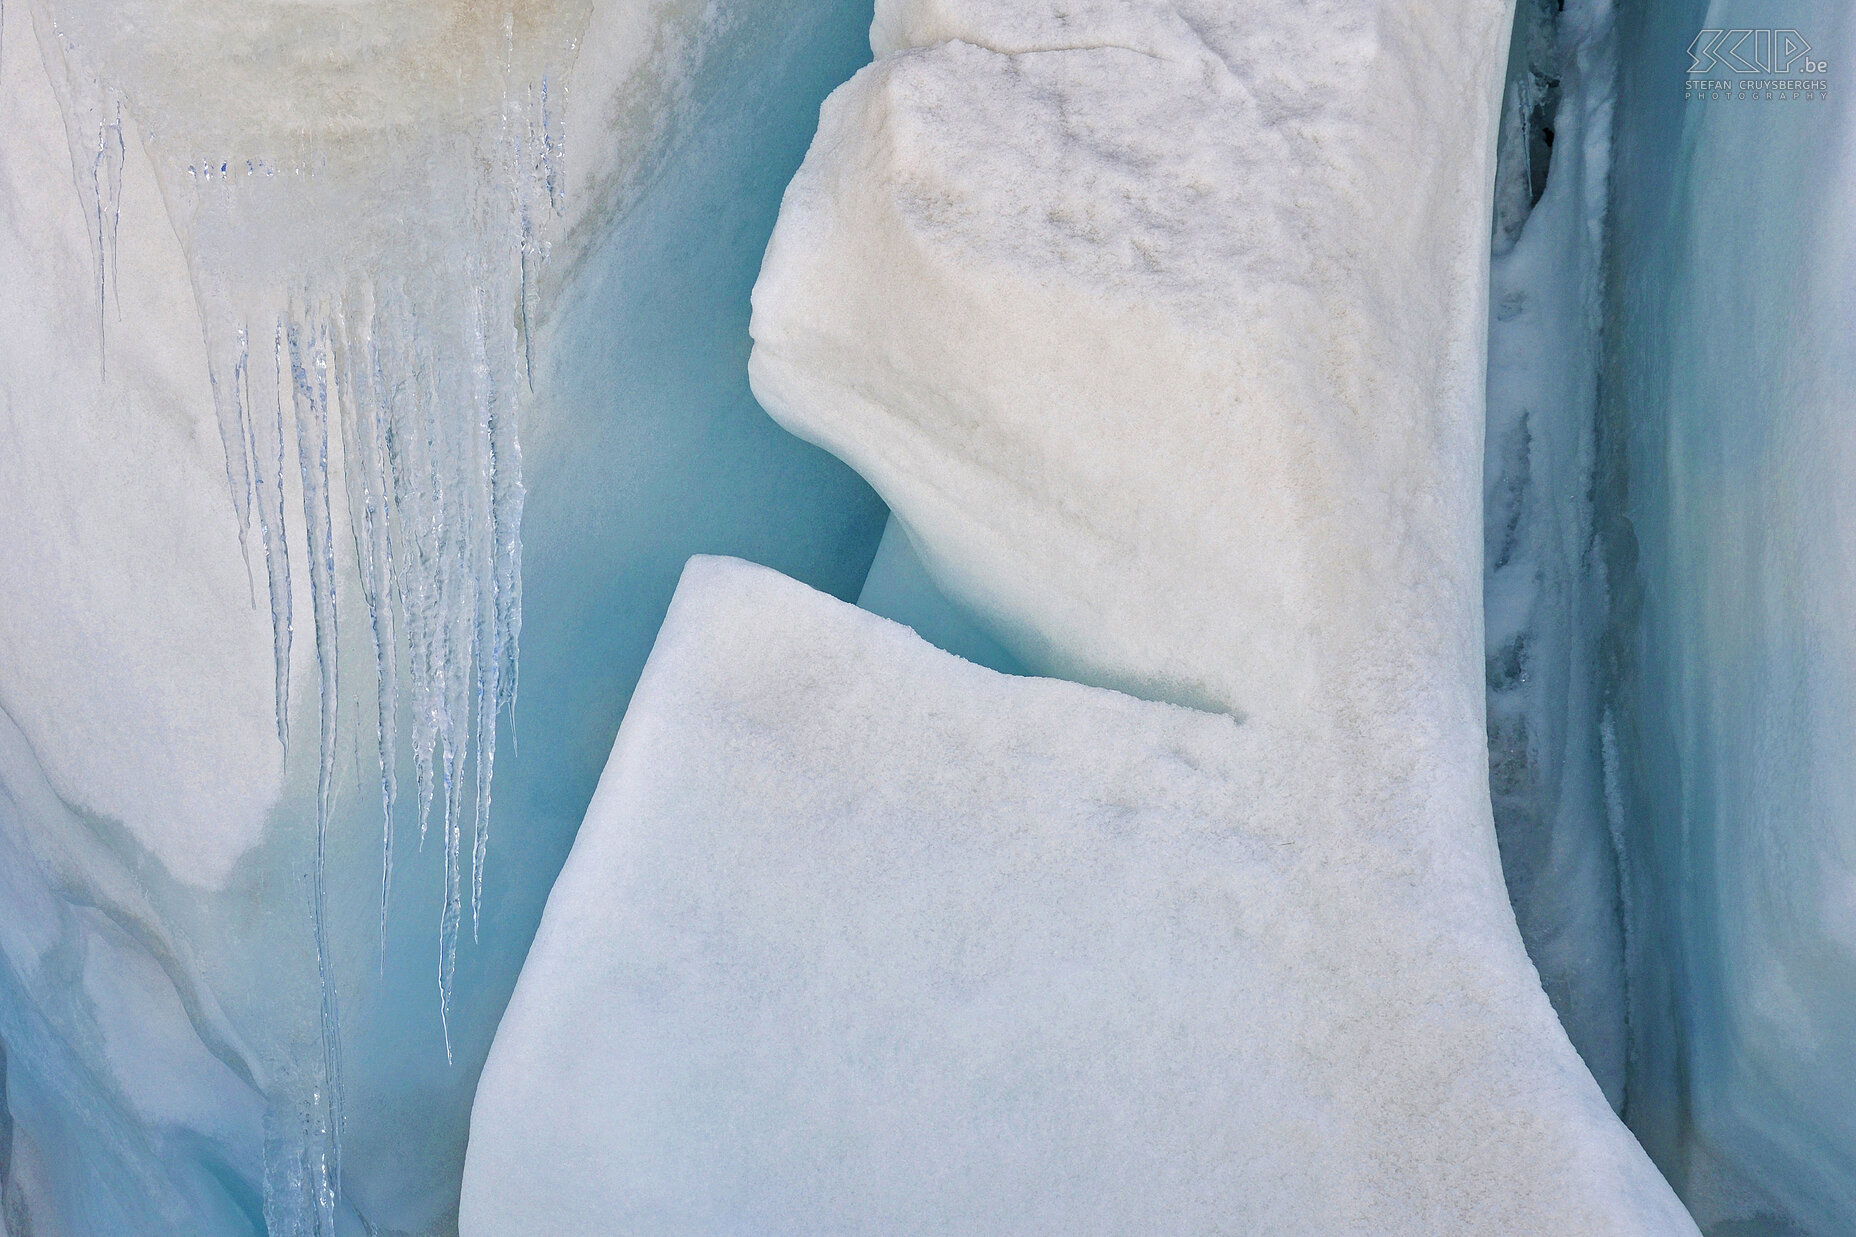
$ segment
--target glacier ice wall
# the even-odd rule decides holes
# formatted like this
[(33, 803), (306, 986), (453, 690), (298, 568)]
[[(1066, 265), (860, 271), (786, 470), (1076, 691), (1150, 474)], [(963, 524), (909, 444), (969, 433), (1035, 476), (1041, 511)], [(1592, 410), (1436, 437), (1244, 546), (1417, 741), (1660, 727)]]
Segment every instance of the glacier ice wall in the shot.
[[(1856, 427), (1849, 410), (1856, 379), (1856, 117), (1847, 84), (1856, 31), (1847, 5), (1719, 2), (1629, 8), (1623, 19), (1603, 409), (1618, 455), (1608, 470), (1602, 501), (1614, 589), (1633, 582), (1621, 605), (1628, 789), (1632, 1067), (1626, 1114), (1705, 1225), (1720, 1233), (1847, 1233), (1856, 1202), (1856, 761), (1856, 539)], [(1828, 73), (1795, 67), (1784, 79), (1829, 80), (1830, 91), (1688, 95), (1691, 44), (1702, 29), (1793, 27)], [(1719, 62), (1701, 80), (1747, 80)]]
[[(744, 382), (746, 292), (783, 183), (803, 150), (818, 98), (862, 60), (862, 15), (838, 7), (662, 3), (597, 3), (580, 31), (568, 6), (300, 6), (284, 39), (266, 6), (9, 5), (0, 16), (7, 281), (0, 295), (4, 514), (8, 604), (0, 609), (0, 843), (5, 849), (0, 1013), (11, 1135), (0, 1204), (41, 1231), (181, 1233), (442, 1230), (455, 1206), (467, 1107), (478, 1064), (682, 561), (699, 549), (746, 553), (845, 596), (855, 593), (881, 531), (882, 505), (847, 469), (766, 423)], [(469, 855), (417, 843), (426, 788), (441, 833), (465, 849), (494, 751), (499, 835), (520, 842), (491, 848), (473, 943)], [(520, 734), (470, 727), (507, 698), (518, 548), (526, 601)], [(398, 869), (382, 923), (383, 805)], [(337, 1197), (334, 1069), (347, 1095)], [(534, 218), (560, 209), (551, 264)], [(520, 494), (507, 412), (523, 413)], [(447, 1035), (440, 977), (458, 946)], [(569, 62), (550, 60), (562, 29), (579, 37)]]

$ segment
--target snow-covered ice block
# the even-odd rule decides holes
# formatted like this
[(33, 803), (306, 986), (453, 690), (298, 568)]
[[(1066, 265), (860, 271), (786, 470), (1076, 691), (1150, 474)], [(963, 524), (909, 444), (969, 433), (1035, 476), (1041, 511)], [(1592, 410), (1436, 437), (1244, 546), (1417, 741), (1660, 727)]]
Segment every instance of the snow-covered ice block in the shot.
[(1361, 837), (1303, 745), (1280, 729), (1058, 681), (1003, 676), (937, 651), (903, 628), (735, 559), (696, 558), (687, 569), (485, 1067), (474, 1107), (460, 1226), (466, 1237), (546, 1232), (753, 1233), (1693, 1233), (1687, 1217), (1580, 1065), (1532, 975), (1496, 881), (1474, 897), (1438, 898), (1423, 855)]
[(755, 291), (751, 381), (776, 420), (851, 462), (903, 518), (933, 578), (1030, 669), (1217, 710), (1297, 709), (1337, 687), (1374, 701), (1434, 679), (1438, 657), (1475, 657), (1480, 578), (1479, 495), (1491, 144), (1509, 15), (1501, 0), (1254, 6), (1199, 2), (1058, 5), (945, 0), (879, 5), (873, 43), (888, 54), (829, 99), (809, 158), (790, 188)]

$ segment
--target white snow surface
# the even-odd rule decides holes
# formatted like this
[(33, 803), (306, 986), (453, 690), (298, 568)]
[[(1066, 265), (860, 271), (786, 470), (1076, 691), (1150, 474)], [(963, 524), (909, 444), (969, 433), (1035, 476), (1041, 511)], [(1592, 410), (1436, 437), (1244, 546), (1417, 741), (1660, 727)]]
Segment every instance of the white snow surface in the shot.
[(1498, 883), (1473, 898), (1437, 899), (1428, 858), (1361, 828), (1320, 754), (1284, 730), (1064, 682), (1000, 675), (936, 650), (907, 630), (740, 560), (696, 558), (684, 577), (494, 1045), (475, 1100), (460, 1227), (466, 1237), (539, 1232), (764, 1233), (1693, 1233), (1692, 1224), (1578, 1062), (1523, 956)]

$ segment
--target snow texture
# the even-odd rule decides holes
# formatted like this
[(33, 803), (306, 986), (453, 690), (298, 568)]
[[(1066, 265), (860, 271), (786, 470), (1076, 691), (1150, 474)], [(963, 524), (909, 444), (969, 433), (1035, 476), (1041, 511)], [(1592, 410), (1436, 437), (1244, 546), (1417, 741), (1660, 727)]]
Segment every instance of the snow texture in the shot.
[(1438, 898), (1423, 858), (1362, 828), (1321, 757), (1291, 731), (1052, 680), (1002, 676), (935, 650), (909, 631), (739, 560), (696, 558), (686, 572), (497, 1037), (476, 1098), (460, 1228), (465, 1237), (543, 1232), (760, 1233), (1693, 1233), (1685, 1214), (1578, 1062), (1534, 979), (1496, 882), (1474, 897)]

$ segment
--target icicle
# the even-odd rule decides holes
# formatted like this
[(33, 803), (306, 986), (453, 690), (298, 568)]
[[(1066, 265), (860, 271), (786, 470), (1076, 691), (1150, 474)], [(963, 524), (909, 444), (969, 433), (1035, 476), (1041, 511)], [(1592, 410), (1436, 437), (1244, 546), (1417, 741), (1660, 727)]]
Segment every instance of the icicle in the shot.
[(293, 630), (291, 579), (285, 524), (285, 452), (283, 428), (285, 382), (281, 378), (285, 366), (282, 318), (270, 325), (270, 363), (257, 366), (258, 389), (251, 391), (252, 368), (247, 362), (240, 367), (246, 389), (243, 400), (254, 463), (254, 482), (273, 631), (275, 720), (280, 741), (288, 748), (291, 643)]
[[(234, 508), (240, 551), (246, 567), (249, 591), (255, 607), (255, 581), (252, 576), (249, 531), (253, 502), (253, 456), (246, 411), (249, 396), (246, 370), (248, 363), (248, 335), (243, 326), (218, 332), (203, 326), (208, 355), (208, 376), (225, 460), (227, 481)], [(236, 341), (222, 354), (216, 350), (216, 335)]]
[(126, 151), (122, 129), (122, 96), (96, 72), (83, 66), (80, 51), (47, 11), (35, 10), (33, 15), (44, 64), (60, 104), (76, 192), (85, 218), (96, 282), (96, 303), (100, 374), (107, 374), (106, 308), (115, 299), (116, 255), (122, 172)]
[[(92, 171), (96, 181), (98, 243), (102, 258), (101, 266), (106, 269), (109, 300), (115, 305), (118, 319), (121, 315), (118, 273), (118, 247), (122, 178), (126, 149), (123, 131), (122, 104), (120, 96), (111, 91), (108, 100), (109, 113), (100, 125), (97, 151)], [(101, 339), (104, 312), (102, 280), (99, 282), (99, 330)]]
[[(438, 975), (441, 1023), (447, 1064), (454, 1062), (450, 1031), (450, 1018), (461, 912), (461, 869), (462, 779), (460, 765), (462, 753), (451, 730), (447, 728), (441, 742), (445, 791), (444, 820), (444, 894), (440, 918)], [(451, 688), (453, 680), (461, 680), (456, 674), (447, 677), (446, 688)]]
[(475, 550), (472, 572), (479, 580), (472, 635), (476, 653), (474, 706), (477, 719), (473, 757), (476, 775), (471, 872), (471, 909), (473, 942), (479, 938), (483, 863), (486, 856), (490, 823), (490, 781), (493, 769), (496, 715), (498, 711), (500, 660), (495, 591), (495, 480), (496, 466), (493, 435), (497, 389), (489, 353), (490, 314), (481, 280), (475, 298), (476, 354), (473, 365), (479, 414), (474, 449), (481, 460), (489, 483), (485, 504), (488, 536)]
[(393, 865), (393, 816), (397, 795), (398, 686), (396, 633), (390, 591), (394, 575), (391, 480), (386, 464), (383, 394), (386, 385), (373, 335), (374, 308), (371, 285), (364, 282), (358, 287), (353, 315), (345, 305), (336, 309), (334, 321), (341, 395), (343, 444), (351, 528), (364, 600), (367, 606), (376, 668), (376, 735), (381, 775), (382, 829), (380, 916), (380, 965), (383, 973)]
[(326, 874), (328, 824), (332, 806), (338, 710), (338, 643), (333, 542), (329, 496), (329, 378), (328, 341), (312, 308), (305, 323), (295, 314), (285, 325), (314, 615), (318, 677), (319, 733), (315, 853), (312, 874), (313, 924), (320, 995), (320, 1031), (322, 1054), (322, 1088), (315, 1110), (321, 1123), (315, 1189), (321, 1233), (335, 1234), (335, 1211), (340, 1194), (343, 1099), (339, 1006), (328, 936)]

